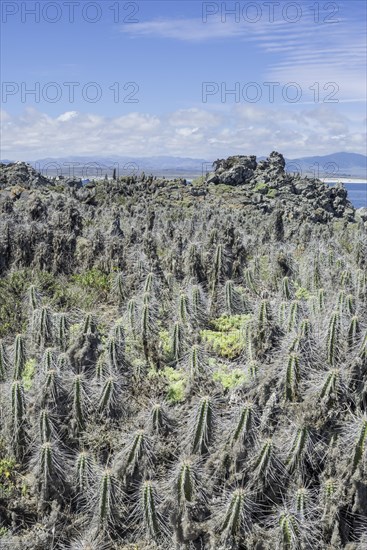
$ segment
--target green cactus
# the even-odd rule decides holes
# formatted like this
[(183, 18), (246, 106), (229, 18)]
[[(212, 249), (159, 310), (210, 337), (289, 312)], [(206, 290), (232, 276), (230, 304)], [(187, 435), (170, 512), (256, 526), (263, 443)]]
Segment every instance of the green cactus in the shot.
[(243, 488), (236, 488), (229, 496), (225, 511), (218, 527), (221, 539), (224, 542), (235, 539), (239, 541), (243, 534), (249, 531), (251, 526), (251, 520), (252, 502), (249, 497), (248, 492)]
[(203, 454), (207, 452), (212, 435), (214, 424), (214, 405), (213, 400), (207, 396), (201, 398), (196, 409), (193, 421), (193, 426), (191, 436), (191, 452), (194, 454)]
[(20, 380), (24, 369), (27, 358), (26, 353), (25, 343), (25, 339), (23, 335), (18, 334), (15, 339), (13, 349), (13, 358), (14, 372), (13, 376), (14, 380)]

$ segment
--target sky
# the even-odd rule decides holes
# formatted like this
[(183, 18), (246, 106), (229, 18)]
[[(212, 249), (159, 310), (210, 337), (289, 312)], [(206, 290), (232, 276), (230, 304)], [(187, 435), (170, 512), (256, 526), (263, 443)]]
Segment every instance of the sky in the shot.
[(211, 159), (236, 154), (267, 155), (276, 149), (289, 158), (327, 154), (343, 151), (366, 154), (366, 2), (362, 0), (315, 1), (311, 0), (285, 1), (263, 0), (238, 2), (185, 0), (147, 1), (100, 0), (1, 1), (1, 159), (34, 160), (41, 158), (76, 155), (91, 156), (154, 156), (163, 155)]

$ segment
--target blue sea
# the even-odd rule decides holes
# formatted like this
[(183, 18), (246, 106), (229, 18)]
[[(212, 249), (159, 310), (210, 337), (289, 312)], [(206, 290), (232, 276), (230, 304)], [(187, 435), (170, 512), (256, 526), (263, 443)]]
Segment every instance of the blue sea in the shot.
[[(355, 208), (367, 207), (367, 183), (357, 182), (359, 183), (344, 183), (344, 187), (345, 187), (348, 193), (348, 198)], [(333, 186), (333, 183), (328, 184)]]

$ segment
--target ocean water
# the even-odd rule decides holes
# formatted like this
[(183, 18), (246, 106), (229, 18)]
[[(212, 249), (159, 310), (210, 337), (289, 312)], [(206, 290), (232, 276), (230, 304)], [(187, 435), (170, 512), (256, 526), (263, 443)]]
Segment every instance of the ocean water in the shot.
[[(344, 187), (345, 187), (348, 193), (348, 198), (355, 208), (367, 207), (367, 182), (365, 183), (344, 183)], [(330, 185), (334, 185), (331, 182)]]

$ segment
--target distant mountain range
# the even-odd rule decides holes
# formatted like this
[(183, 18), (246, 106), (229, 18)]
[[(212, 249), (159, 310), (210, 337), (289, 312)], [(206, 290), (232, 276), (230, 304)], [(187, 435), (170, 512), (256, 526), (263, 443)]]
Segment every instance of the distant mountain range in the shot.
[[(119, 175), (127, 175), (139, 172), (153, 173), (154, 175), (170, 177), (179, 176), (195, 177), (211, 171), (212, 160), (183, 157), (160, 156), (144, 157), (112, 156), (106, 157), (69, 156), (61, 158), (53, 158), (49, 157), (30, 162), (30, 164), (45, 175), (52, 176), (61, 174), (67, 177), (73, 175), (79, 177), (111, 176), (115, 167)], [(343, 152), (322, 156), (315, 156), (292, 159), (286, 159), (286, 169), (290, 172), (300, 172), (304, 175), (311, 175), (315, 177), (346, 177), (367, 178), (367, 157), (361, 154)], [(3, 163), (13, 162), (6, 159)], [(260, 160), (267, 157), (259, 157)]]

